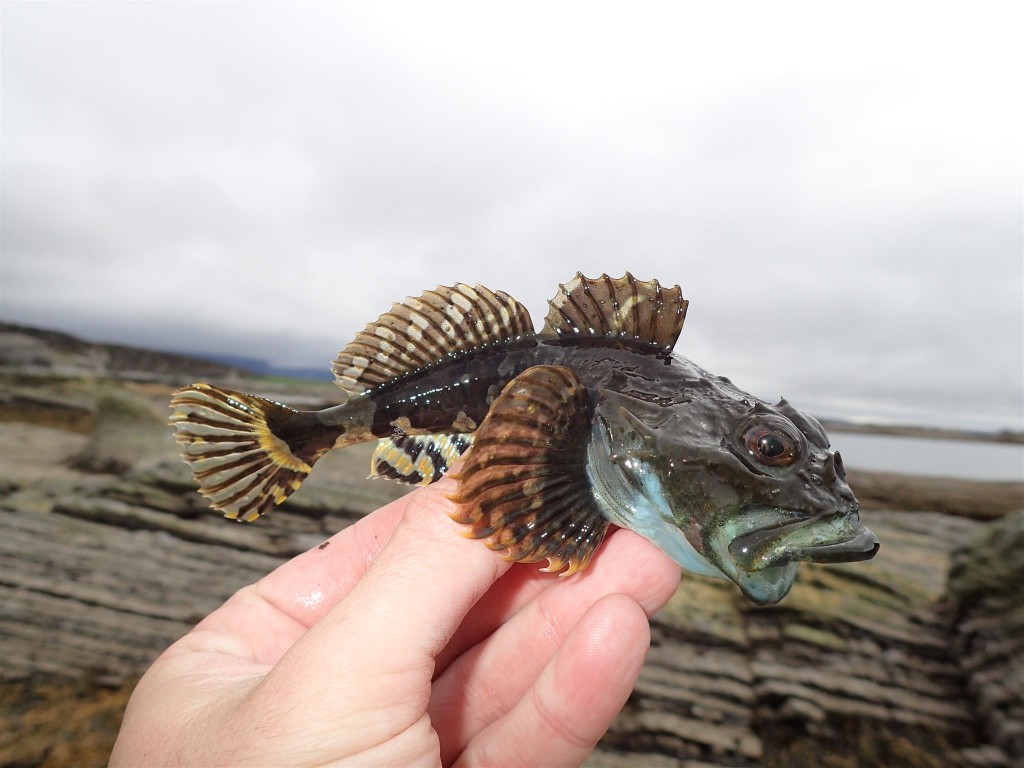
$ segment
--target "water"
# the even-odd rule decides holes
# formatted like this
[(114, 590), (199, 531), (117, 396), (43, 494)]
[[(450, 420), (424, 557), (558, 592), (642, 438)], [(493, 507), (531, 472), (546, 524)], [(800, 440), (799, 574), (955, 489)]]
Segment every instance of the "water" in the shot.
[(844, 465), (851, 468), (909, 474), (984, 480), (1009, 480), (1024, 481), (1024, 445), (1012, 444), (852, 433), (832, 431), (829, 435), (833, 449), (841, 452)]

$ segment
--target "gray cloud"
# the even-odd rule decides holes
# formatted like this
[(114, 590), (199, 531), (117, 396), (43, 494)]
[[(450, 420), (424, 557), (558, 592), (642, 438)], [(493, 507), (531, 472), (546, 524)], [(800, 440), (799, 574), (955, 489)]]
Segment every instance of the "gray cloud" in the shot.
[(353, 334), (395, 300), (440, 283), (481, 282), (514, 294), (542, 321), (545, 301), (574, 273), (631, 272), (682, 285), (693, 303), (680, 349), (765, 398), (783, 394), (827, 414), (1019, 429), (1024, 413), (1024, 265), (1022, 254), (1020, 104), (1013, 26), (930, 11), (929, 18), (866, 5), (855, 15), (809, 4), (769, 13), (752, 4), (725, 11), (654, 5), (627, 14), (613, 6), (518, 6), (517, 12), (461, 6), (233, 4), (78, 4), (6, 4), (3, 11), (2, 318), (57, 327), (100, 339), (206, 352), (227, 351), (286, 364), (325, 365)]

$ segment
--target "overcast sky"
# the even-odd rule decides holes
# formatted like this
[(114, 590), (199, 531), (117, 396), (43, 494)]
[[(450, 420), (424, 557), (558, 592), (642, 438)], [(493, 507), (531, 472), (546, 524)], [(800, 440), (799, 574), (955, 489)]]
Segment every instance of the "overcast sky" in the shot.
[(393, 301), (441, 283), (476, 282), (514, 294), (542, 323), (547, 299), (578, 270), (680, 283), (692, 304), (677, 350), (765, 399), (784, 396), (815, 414), (1019, 430), (1024, 420), (1024, 257), (1022, 253), (1023, 68), (1019, 3), (580, 3), (350, 3), (332, 4), (4, 2), (2, 10), (2, 238), (0, 319), (71, 331), (89, 339), (263, 358), (282, 365), (322, 365)]

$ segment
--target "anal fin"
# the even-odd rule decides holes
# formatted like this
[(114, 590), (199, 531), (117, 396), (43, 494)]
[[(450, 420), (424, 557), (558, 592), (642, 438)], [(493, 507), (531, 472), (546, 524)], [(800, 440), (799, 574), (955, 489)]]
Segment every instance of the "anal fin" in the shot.
[(587, 445), (591, 431), (586, 387), (572, 370), (561, 366), (535, 366), (523, 372), (505, 387), (474, 434), (474, 443), (464, 462), (452, 476), (459, 484), (451, 498), (459, 505), (452, 516), (458, 522), (471, 526), (467, 535), (486, 539), (486, 545), (514, 562), (532, 562), (548, 559), (547, 572), (565, 569), (564, 576), (586, 568), (610, 526), (595, 502), (586, 473)]
[(407, 435), (379, 440), (371, 461), (371, 478), (382, 477), (408, 484), (424, 486), (439, 480), (453, 463), (472, 446), (473, 436), (468, 434), (443, 434), (439, 435)]

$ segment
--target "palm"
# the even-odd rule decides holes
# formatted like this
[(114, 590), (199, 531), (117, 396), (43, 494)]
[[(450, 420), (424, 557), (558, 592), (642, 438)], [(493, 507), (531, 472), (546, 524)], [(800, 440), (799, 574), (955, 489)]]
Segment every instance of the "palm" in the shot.
[[(648, 543), (626, 531), (613, 534), (589, 570), (564, 580), (538, 571), (537, 566), (510, 566), (478, 543), (461, 537), (444, 514), (443, 488), (432, 488), (401, 499), (332, 538), (328, 545), (307, 552), (235, 596), (172, 647), (154, 665), (135, 693), (113, 760), (253, 764), (355, 763), (359, 764), (470, 763), (578, 763), (606, 729), (632, 687), (647, 645), (647, 617), (667, 599), (678, 581), (678, 569)], [(156, 719), (159, 728), (132, 726)]]

